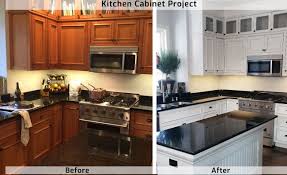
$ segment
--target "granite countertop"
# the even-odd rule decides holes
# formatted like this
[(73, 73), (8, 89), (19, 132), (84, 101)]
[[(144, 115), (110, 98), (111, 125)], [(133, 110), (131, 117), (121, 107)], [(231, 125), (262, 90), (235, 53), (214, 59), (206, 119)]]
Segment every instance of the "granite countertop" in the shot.
[[(287, 104), (287, 93), (281, 92), (273, 92), (253, 91), (246, 91), (226, 90), (216, 90), (214, 91), (210, 91), (195, 93), (186, 93), (181, 97), (179, 101), (184, 102), (188, 102), (188, 103), (180, 105), (173, 105), (175, 106), (170, 105), (169, 106), (167, 102), (167, 106), (161, 106), (161, 104), (157, 104), (157, 112), (165, 111), (167, 110), (179, 108), (209, 102), (215, 101), (223, 99), (240, 99), (238, 98), (251, 99), (255, 95), (259, 96), (262, 95), (270, 94), (275, 97), (276, 97), (273, 101), (274, 103), (278, 103)], [(158, 97), (158, 102), (161, 103), (161, 97)]]
[(163, 146), (187, 153), (194, 155), (206, 150), (223, 142), (246, 132), (267, 122), (272, 120), (278, 116), (256, 113), (252, 112), (238, 111), (234, 111), (232, 112), (223, 114), (218, 116), (192, 123), (184, 125), (179, 126), (174, 128), (159, 132), (157, 138), (157, 144)]
[[(65, 95), (63, 96), (45, 97), (39, 97), (27, 99), (26, 101), (32, 102), (36, 107), (28, 111), (30, 112), (53, 105), (58, 103), (65, 102), (73, 102), (78, 103), (83, 100), (85, 100), (84, 98), (80, 97), (74, 97)], [(146, 95), (144, 99), (145, 100), (140, 100), (138, 104), (131, 108), (131, 109), (135, 109), (142, 110), (152, 111), (152, 106), (150, 102), (152, 101), (150, 100), (146, 100), (145, 98), (152, 98), (150, 97), (146, 97)], [(11, 113), (0, 110), (0, 122), (5, 120), (13, 118), (19, 116), (16, 112)], [(9, 102), (12, 103), (14, 102)]]
[(152, 161), (152, 140), (148, 139), (144, 139), (112, 133), (91, 129), (83, 129), (78, 135), (74, 137), (66, 143), (60, 145), (54, 149), (42, 160), (35, 165), (48, 166), (64, 166), (68, 165), (75, 166), (150, 166)]

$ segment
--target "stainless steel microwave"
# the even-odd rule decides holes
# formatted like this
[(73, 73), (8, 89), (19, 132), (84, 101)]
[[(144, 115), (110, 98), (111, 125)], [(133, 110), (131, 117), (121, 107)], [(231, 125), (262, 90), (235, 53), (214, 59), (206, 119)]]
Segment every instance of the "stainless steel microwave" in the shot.
[(247, 74), (253, 76), (282, 76), (282, 69), (283, 59), (283, 55), (263, 55), (261, 56), (248, 56), (247, 59)]
[(138, 47), (129, 46), (125, 47), (119, 46), (90, 46), (90, 71), (96, 72), (109, 73), (120, 73), (135, 74), (136, 72), (138, 53)]

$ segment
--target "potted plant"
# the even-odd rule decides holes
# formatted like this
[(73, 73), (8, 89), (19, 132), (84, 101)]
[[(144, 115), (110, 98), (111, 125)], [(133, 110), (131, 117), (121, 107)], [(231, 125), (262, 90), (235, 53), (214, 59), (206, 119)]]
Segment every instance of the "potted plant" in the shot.
[(165, 80), (161, 80), (159, 83), (161, 88), (162, 85), (160, 84), (163, 84), (165, 92), (167, 89), (167, 84), (170, 84), (170, 91), (172, 92), (175, 82), (175, 80), (173, 80), (170, 78), (170, 74), (174, 72), (176, 72), (179, 67), (180, 63), (180, 58), (179, 58), (177, 53), (173, 51), (162, 51), (158, 59), (158, 62), (157, 67), (161, 72), (165, 74)]

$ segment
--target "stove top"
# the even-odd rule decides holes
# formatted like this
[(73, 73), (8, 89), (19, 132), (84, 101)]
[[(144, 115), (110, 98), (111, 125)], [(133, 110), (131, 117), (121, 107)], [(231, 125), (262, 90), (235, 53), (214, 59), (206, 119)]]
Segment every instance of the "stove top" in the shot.
[(283, 98), (282, 97), (281, 95), (272, 94), (267, 92), (259, 92), (255, 91), (255, 92), (246, 97), (246, 98), (250, 100), (261, 101), (271, 102), (275, 102)]
[(95, 102), (95, 101), (89, 99), (81, 102), (82, 103), (87, 103), (96, 105), (101, 106), (112, 107), (124, 109), (129, 109), (136, 104), (139, 100), (139, 95), (135, 94), (119, 93), (111, 93), (106, 97), (104, 98), (100, 101)]

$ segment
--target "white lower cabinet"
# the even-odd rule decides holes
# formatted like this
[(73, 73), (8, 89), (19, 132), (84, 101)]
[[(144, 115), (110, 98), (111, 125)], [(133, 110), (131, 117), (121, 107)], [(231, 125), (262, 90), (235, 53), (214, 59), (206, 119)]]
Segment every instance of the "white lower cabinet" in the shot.
[(186, 124), (209, 118), (218, 115), (236, 110), (238, 110), (238, 100), (236, 99), (224, 99), (222, 100), (214, 101), (200, 104), (196, 105), (179, 108), (160, 112), (158, 113), (159, 123), (159, 127), (160, 131), (172, 128)]
[(280, 147), (287, 148), (287, 104), (280, 104), (276, 103), (275, 106), (275, 115), (279, 116), (275, 119), (274, 134), (274, 141), (276, 146)]

